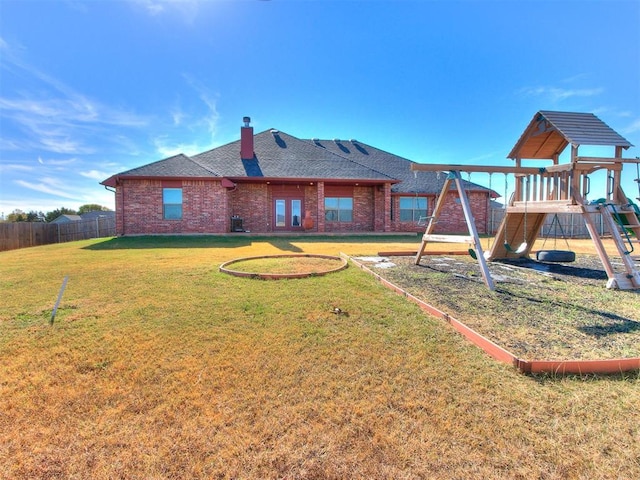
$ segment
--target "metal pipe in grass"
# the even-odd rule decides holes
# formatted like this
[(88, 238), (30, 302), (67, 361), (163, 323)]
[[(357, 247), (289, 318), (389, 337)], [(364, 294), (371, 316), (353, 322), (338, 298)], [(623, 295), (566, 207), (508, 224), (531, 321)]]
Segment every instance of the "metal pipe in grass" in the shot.
[(54, 307), (51, 316), (50, 321), (50, 325), (53, 325), (55, 316), (65, 289), (68, 281), (68, 276), (69, 275), (65, 276)]

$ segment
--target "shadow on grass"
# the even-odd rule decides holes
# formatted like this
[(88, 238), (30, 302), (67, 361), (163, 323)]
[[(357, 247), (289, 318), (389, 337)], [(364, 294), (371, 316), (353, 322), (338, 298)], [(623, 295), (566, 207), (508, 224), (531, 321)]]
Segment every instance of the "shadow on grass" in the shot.
[(517, 266), (523, 268), (531, 269), (536, 271), (582, 278), (598, 280), (607, 280), (607, 275), (605, 271), (601, 269), (596, 269), (572, 266), (564, 264), (556, 264), (540, 262), (530, 259), (503, 259), (499, 260), (496, 260), (496, 263), (500, 263)]
[(90, 250), (142, 249), (175, 248), (235, 248), (251, 245), (253, 239), (248, 237), (232, 236), (134, 236), (130, 237), (118, 237), (95, 243), (82, 248)]
[(324, 244), (331, 243), (356, 243), (361, 242), (366, 243), (411, 242), (415, 243), (415, 237), (411, 236), (405, 237), (391, 236), (393, 237), (377, 236), (346, 235), (342, 236), (335, 235), (293, 236), (247, 236), (240, 234), (236, 235), (158, 235), (114, 237), (82, 248), (89, 250), (147, 249), (170, 248), (235, 248), (249, 246), (256, 242), (265, 242), (282, 251), (302, 253), (303, 249), (293, 243), (298, 242), (303, 242), (307, 244), (320, 243)]
[(595, 325), (578, 327), (579, 330), (588, 335), (599, 337), (603, 337), (611, 334), (624, 333), (630, 333), (634, 331), (640, 330), (640, 322), (620, 317), (616, 318), (617, 316), (611, 315), (613, 322), (608, 325)]
[(536, 303), (569, 310), (577, 310), (588, 316), (598, 317), (603, 320), (597, 324), (579, 326), (575, 328), (587, 335), (598, 337), (622, 333), (631, 333), (640, 329), (640, 322), (609, 312), (590, 308), (574, 303), (560, 302), (555, 300), (551, 301), (524, 295), (519, 295), (499, 288), (495, 291), (506, 296), (516, 297), (532, 303)]

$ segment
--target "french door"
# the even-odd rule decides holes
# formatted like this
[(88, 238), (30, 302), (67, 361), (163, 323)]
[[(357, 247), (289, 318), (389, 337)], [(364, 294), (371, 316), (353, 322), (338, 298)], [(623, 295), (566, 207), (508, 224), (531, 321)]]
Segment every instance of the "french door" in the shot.
[(274, 230), (291, 231), (302, 229), (302, 198), (276, 198), (274, 201)]

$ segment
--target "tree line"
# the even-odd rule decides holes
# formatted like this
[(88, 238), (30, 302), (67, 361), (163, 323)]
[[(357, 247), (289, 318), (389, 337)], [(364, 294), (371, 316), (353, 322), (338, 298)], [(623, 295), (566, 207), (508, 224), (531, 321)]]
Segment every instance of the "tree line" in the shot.
[(0, 221), (8, 222), (12, 223), (17, 222), (50, 222), (52, 221), (61, 215), (82, 215), (82, 214), (94, 211), (112, 211), (108, 208), (97, 204), (87, 204), (81, 206), (76, 210), (64, 207), (61, 207), (46, 213), (32, 210), (27, 212), (17, 209), (12, 212), (4, 219)]

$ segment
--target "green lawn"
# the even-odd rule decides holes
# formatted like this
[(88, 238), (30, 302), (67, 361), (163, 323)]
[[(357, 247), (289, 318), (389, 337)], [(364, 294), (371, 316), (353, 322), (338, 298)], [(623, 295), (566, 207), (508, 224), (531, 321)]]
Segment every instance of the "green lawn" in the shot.
[[(217, 271), (221, 263), (238, 257), (290, 253), (371, 255), (381, 250), (416, 250), (417, 237), (192, 237), (143, 237), (84, 241), (0, 253), (0, 432), (0, 478), (539, 478), (640, 478), (640, 379), (638, 375), (580, 378), (527, 377), (487, 357), (439, 320), (433, 320), (357, 268), (299, 280), (266, 281), (228, 276)], [(70, 277), (53, 326), (48, 321), (63, 279)]]

